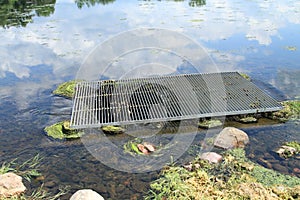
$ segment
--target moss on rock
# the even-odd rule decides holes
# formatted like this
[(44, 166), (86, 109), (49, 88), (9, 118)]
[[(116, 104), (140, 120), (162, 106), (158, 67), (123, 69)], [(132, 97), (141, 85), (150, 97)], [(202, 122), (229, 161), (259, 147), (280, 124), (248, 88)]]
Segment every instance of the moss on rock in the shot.
[(247, 80), (251, 81), (251, 80), (250, 76), (244, 73), (240, 73), (241, 76)]
[(125, 129), (119, 126), (107, 125), (109, 126), (105, 126), (101, 127), (102, 131), (105, 133), (114, 135), (116, 134), (120, 134), (125, 132)]
[(198, 123), (198, 125), (200, 128), (204, 128), (206, 129), (218, 127), (222, 126), (223, 124), (220, 120), (214, 119), (210, 120), (206, 120)]
[(48, 136), (52, 137), (56, 139), (74, 139), (79, 138), (82, 136), (83, 132), (81, 132), (75, 129), (71, 129), (69, 126), (69, 123), (71, 122), (65, 121), (61, 121), (63, 122), (59, 122), (50, 126), (48, 126), (44, 129)]
[(275, 112), (270, 115), (270, 118), (284, 122), (291, 120), (299, 120), (300, 118), (300, 100), (296, 100), (292, 101), (285, 101), (281, 103), (283, 105), (283, 109), (279, 111)]
[(65, 97), (69, 98), (73, 98), (73, 97), (75, 93), (75, 88), (76, 84), (80, 81), (76, 80), (70, 80), (72, 81), (65, 82), (61, 84), (57, 87), (58, 88), (54, 90), (53, 93), (54, 94)]

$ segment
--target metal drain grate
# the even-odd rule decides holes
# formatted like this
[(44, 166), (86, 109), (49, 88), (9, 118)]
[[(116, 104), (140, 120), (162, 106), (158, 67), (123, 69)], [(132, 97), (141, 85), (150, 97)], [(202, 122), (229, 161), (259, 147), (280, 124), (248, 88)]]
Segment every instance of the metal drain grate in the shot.
[(200, 74), (191, 74), (135, 79), (80, 82), (76, 85), (71, 120), (71, 128), (85, 128), (100, 127), (104, 125), (118, 125), (138, 123), (178, 120), (207, 117), (265, 112), (280, 110), (283, 107), (278, 102), (266, 94), (251, 82), (245, 79), (238, 72), (226, 72), (222, 73)]

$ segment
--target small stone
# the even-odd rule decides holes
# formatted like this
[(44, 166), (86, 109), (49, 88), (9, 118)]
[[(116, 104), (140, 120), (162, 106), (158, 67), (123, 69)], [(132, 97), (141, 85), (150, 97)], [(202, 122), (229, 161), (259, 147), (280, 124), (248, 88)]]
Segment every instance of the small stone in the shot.
[(104, 200), (104, 199), (101, 195), (94, 191), (90, 189), (81, 189), (83, 190), (79, 190), (72, 195), (70, 199), (71, 200)]
[(149, 143), (144, 142), (146, 143), (143, 144), (146, 149), (150, 152), (154, 152), (155, 150), (155, 149), (154, 145), (153, 145)]
[(140, 152), (142, 152), (144, 154), (149, 154), (149, 152), (145, 147), (143, 144), (137, 144), (137, 146)]
[(214, 152), (207, 152), (202, 154), (201, 153), (200, 159), (209, 161), (211, 163), (218, 163), (222, 161), (222, 156)]
[(26, 188), (23, 183), (22, 181), (22, 177), (15, 174), (11, 172), (3, 174), (0, 175), (0, 198), (4, 198), (13, 196), (17, 196), (25, 192)]
[(300, 169), (298, 168), (294, 168), (293, 171), (295, 173), (300, 174)]

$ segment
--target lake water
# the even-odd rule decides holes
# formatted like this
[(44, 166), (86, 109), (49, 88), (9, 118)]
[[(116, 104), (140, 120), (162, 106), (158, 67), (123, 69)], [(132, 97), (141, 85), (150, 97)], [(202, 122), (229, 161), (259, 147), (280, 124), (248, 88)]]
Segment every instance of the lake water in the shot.
[[(20, 162), (39, 154), (44, 158), (39, 169), (45, 176), (44, 187), (55, 194), (60, 186), (71, 185), (71, 192), (61, 199), (68, 199), (71, 193), (81, 188), (92, 188), (108, 199), (141, 199), (144, 191), (148, 189), (149, 182), (156, 178), (158, 171), (143, 173), (128, 173), (115, 170), (103, 164), (91, 155), (80, 140), (70, 141), (60, 141), (49, 138), (43, 131), (44, 127), (65, 119), (70, 119), (72, 101), (51, 94), (59, 83), (78, 78), (78, 71), (86, 59), (97, 46), (124, 32), (146, 27), (173, 31), (190, 38), (204, 48), (217, 67), (202, 72), (237, 71), (245, 72), (251, 76), (257, 84), (278, 100), (300, 98), (300, 2), (296, 0), (283, 1), (275, 0), (257, 1), (259, 0), (243, 1), (239, 0), (189, 1), (91, 1), (55, 0), (31, 2), (24, 0), (18, 2), (8, 1), (0, 3), (1, 26), (0, 31), (0, 137), (0, 163), (19, 157)], [(299, 124), (292, 122), (281, 124), (266, 120), (251, 126), (234, 125), (242, 128), (250, 135), (250, 144), (247, 148), (248, 155), (255, 161), (267, 167), (271, 167), (284, 173), (297, 175), (294, 170), (300, 167), (300, 159), (283, 160), (272, 153), (282, 142), (292, 140), (300, 141)], [(120, 137), (110, 138), (118, 143), (124, 138)], [(195, 141), (196, 145), (202, 137), (200, 132)], [(188, 155), (181, 159), (188, 160)], [(31, 183), (37, 185), (41, 183)]]

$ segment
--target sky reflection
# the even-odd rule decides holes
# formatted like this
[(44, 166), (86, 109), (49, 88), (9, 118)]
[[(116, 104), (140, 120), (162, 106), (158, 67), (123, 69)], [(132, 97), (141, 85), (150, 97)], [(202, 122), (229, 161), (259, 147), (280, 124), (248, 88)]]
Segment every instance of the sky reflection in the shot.
[[(217, 0), (207, 1), (205, 6), (197, 7), (190, 7), (188, 1), (181, 2), (167, 1), (116, 1), (110, 4), (78, 8), (74, 1), (68, 0), (58, 0), (55, 5), (55, 12), (47, 17), (33, 17), (33, 23), (27, 24), (26, 28), (11, 27), (7, 29), (0, 29), (1, 42), (0, 47), (0, 79), (3, 87), (11, 87), (3, 82), (9, 81), (8, 76), (14, 75), (17, 79), (26, 80), (27, 84), (31, 83), (43, 82), (43, 78), (37, 75), (41, 74), (45, 75), (45, 69), (50, 76), (46, 87), (51, 87), (55, 84), (74, 77), (80, 65), (89, 54), (97, 45), (122, 32), (142, 27), (154, 27), (175, 30), (186, 35), (204, 46), (218, 66), (220, 71), (227, 71), (236, 70), (245, 71), (258, 77), (265, 77), (265, 81), (280, 86), (280, 81), (276, 81), (278, 72), (284, 69), (299, 71), (300, 25), (300, 2), (295, 0), (285, 1), (274, 0), (264, 1)], [(287, 46), (297, 47), (295, 51), (287, 50)], [(47, 66), (42, 73), (39, 66)], [(18, 86), (13, 80), (10, 85)]]

